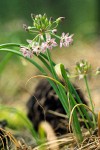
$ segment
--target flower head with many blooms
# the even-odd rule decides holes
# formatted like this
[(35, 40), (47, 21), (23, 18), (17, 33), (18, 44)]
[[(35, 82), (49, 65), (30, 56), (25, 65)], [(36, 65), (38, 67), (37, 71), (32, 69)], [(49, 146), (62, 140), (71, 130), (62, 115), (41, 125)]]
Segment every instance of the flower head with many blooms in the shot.
[(85, 76), (91, 72), (91, 65), (85, 60), (80, 60), (80, 62), (77, 62), (76, 65), (75, 69), (76, 71), (76, 75), (80, 77), (78, 78), (81, 79), (85, 77)]
[[(46, 15), (47, 14), (42, 15), (38, 14), (40, 15), (31, 15), (32, 17), (33, 23), (33, 27), (28, 27), (25, 25), (22, 27), (26, 28), (24, 29), (30, 33), (35, 35), (34, 39), (32, 40), (27, 40), (27, 41), (29, 45), (25, 47), (26, 46), (22, 46), (20, 49), (20, 50), (25, 57), (30, 57), (30, 59), (33, 55), (34, 54), (39, 55), (41, 53), (45, 53), (47, 49), (50, 50), (52, 50), (52, 48), (57, 46), (60, 45), (60, 49), (63, 45), (65, 47), (69, 47), (70, 43), (71, 45), (73, 41), (72, 36), (73, 38), (73, 34), (71, 35), (70, 36), (68, 32), (67, 34), (64, 33), (63, 32), (61, 37), (57, 35), (56, 36), (57, 31), (57, 27), (62, 20), (64, 20), (64, 17), (60, 17), (58, 18), (54, 21), (52, 21), (51, 17), (49, 20)], [(60, 40), (60, 44), (57, 44), (56, 39), (57, 38)], [(52, 37), (53, 35), (53, 39)]]

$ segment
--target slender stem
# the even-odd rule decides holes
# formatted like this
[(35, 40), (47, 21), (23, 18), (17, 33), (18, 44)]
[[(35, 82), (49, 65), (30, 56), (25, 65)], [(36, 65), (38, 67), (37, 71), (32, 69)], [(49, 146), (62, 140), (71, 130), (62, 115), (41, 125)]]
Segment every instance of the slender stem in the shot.
[(54, 78), (58, 80), (58, 78), (54, 69), (54, 68), (51, 58), (49, 50), (47, 48), (47, 52), (46, 50), (47, 54), (47, 56), (49, 61), (52, 74)]
[[(69, 116), (68, 102), (66, 93), (64, 89), (59, 85), (57, 85), (57, 86), (53, 84), (53, 83), (52, 81), (53, 87), (54, 89), (57, 94), (58, 95), (61, 102), (65, 110), (65, 111), (68, 115)], [(55, 78), (58, 82), (59, 80), (54, 69), (54, 64), (55, 64), (51, 59), (50, 53), (48, 49), (47, 50), (47, 60), (48, 60), (50, 64), (49, 69), (47, 64), (45, 65), (49, 70), (52, 74), (54, 78), (54, 80)], [(49, 81), (50, 83), (50, 80)]]
[[(65, 110), (65, 111), (68, 115), (69, 116), (68, 102), (68, 99), (65, 91), (64, 88), (63, 90), (61, 86), (57, 85), (57, 87), (59, 91), (59, 96), (61, 97), (59, 97), (62, 104)], [(47, 56), (50, 63), (51, 71), (52, 74), (54, 78), (55, 79), (59, 81), (59, 80), (54, 69), (53, 62), (52, 62), (49, 50), (47, 48)]]
[[(54, 69), (54, 65), (51, 59), (49, 48), (48, 50), (47, 48), (46, 52), (48, 60), (50, 64), (51, 72), (53, 76), (57, 81), (58, 79), (58, 78)], [(43, 36), (45, 42), (46, 40), (46, 38), (45, 33)]]
[(55, 36), (56, 38), (61, 39), (61, 37), (55, 34), (51, 33), (51, 35)]
[[(58, 95), (61, 102), (65, 110), (65, 111), (68, 115), (69, 116), (68, 102), (68, 99), (65, 91), (64, 88), (63, 90), (61, 86), (57, 85), (56, 87), (56, 91), (57, 89), (59, 91), (59, 95)], [(46, 54), (47, 52), (47, 57), (50, 64), (51, 72), (54, 78), (55, 79), (59, 81), (59, 80), (54, 68), (54, 63), (51, 59), (50, 53), (48, 49), (47, 48)], [(46, 38), (44, 34), (43, 38), (44, 36), (44, 41), (46, 41)]]
[[(74, 94), (77, 100), (77, 101), (76, 103), (76, 100), (73, 101), (74, 106), (78, 104), (77, 103), (78, 101), (79, 105), (81, 103), (82, 105), (82, 102), (80, 98), (75, 89), (71, 83), (67, 75), (63, 65), (61, 65), (61, 69), (62, 75), (65, 81), (65, 85), (67, 86), (66, 89), (67, 87), (69, 91), (72, 95), (73, 97), (73, 93)], [(92, 127), (94, 126), (92, 125), (90, 117), (89, 117), (87, 112), (84, 108), (83, 106), (81, 109), (78, 107), (78, 110), (83, 119), (86, 126), (89, 131), (89, 125), (90, 125)], [(89, 122), (89, 124), (88, 126), (87, 122), (85, 120), (85, 116)], [(70, 109), (69, 112), (71, 112)]]
[[(90, 101), (92, 111), (94, 112), (94, 107), (91, 95), (88, 83), (87, 78), (85, 75), (84, 78), (87, 90)], [(94, 128), (96, 128), (96, 122), (94, 114), (93, 117)]]
[(38, 57), (41, 61), (47, 68), (51, 73), (51, 69), (49, 65), (45, 59), (40, 55)]
[[(41, 53), (40, 55), (48, 61), (48, 58), (45, 54)], [(53, 66), (57, 65), (52, 61)]]
[[(69, 118), (69, 112), (67, 102), (66, 100), (65, 102), (66, 98), (64, 100), (61, 90), (58, 89), (56, 84), (52, 81), (49, 79), (48, 80), (49, 82), (58, 96), (60, 101), (63, 106), (64, 109), (68, 116)], [(60, 87), (60, 86), (59, 85), (59, 87)]]

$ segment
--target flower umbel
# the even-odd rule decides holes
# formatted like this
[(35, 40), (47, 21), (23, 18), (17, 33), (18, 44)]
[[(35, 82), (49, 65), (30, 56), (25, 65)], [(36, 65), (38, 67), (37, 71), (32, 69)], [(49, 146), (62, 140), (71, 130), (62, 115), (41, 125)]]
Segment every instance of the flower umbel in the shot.
[[(69, 36), (69, 33), (66, 34), (64, 33), (63, 32), (61, 37), (57, 35), (56, 36), (57, 30), (57, 26), (60, 25), (58, 24), (64, 20), (64, 17), (60, 17), (55, 20), (54, 22), (50, 16), (50, 19), (48, 19), (46, 14), (42, 15), (41, 14), (37, 15), (33, 15), (33, 14), (31, 15), (33, 22), (33, 26), (28, 26), (24, 24), (24, 29), (30, 33), (35, 35), (35, 37), (31, 40), (27, 40), (27, 41), (29, 45), (25, 47), (26, 46), (22, 46), (20, 50), (22, 53), (24, 57), (29, 57), (30, 59), (33, 55), (34, 52), (37, 56), (38, 55), (41, 53), (46, 53), (44, 52), (48, 49), (51, 50), (58, 45), (56, 41), (56, 38), (60, 39), (60, 47), (64, 46), (65, 47), (69, 47), (69, 46), (73, 41), (72, 36), (73, 38), (73, 34)], [(53, 35), (53, 39), (52, 37)]]
[(86, 62), (88, 61), (82, 60), (81, 61), (76, 63), (76, 67), (75, 70), (76, 68), (76, 73), (79, 77), (79, 79), (85, 78), (83, 77), (86, 76), (89, 72), (90, 74), (91, 69), (91, 65), (87, 63), (89, 62)]

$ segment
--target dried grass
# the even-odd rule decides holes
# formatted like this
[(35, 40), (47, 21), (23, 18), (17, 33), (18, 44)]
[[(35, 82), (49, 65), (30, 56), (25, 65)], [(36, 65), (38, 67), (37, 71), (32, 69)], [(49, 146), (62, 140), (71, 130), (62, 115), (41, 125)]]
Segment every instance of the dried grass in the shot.
[[(87, 133), (84, 133), (84, 141), (80, 144), (78, 144), (74, 136), (72, 135), (74, 134), (69, 134), (64, 137), (60, 137), (59, 139), (51, 141), (45, 143), (40, 146), (38, 146), (32, 150), (40, 150), (43, 148), (41, 147), (46, 147), (46, 150), (51, 150), (50, 147), (50, 145), (57, 143), (58, 143), (59, 149), (60, 150), (99, 150), (100, 148), (100, 137), (98, 137), (95, 135), (90, 136), (89, 132), (85, 132)], [(59, 150), (54, 148), (53, 148), (52, 150)]]
[[(73, 133), (70, 133), (63, 136), (57, 138), (54, 134), (52, 139), (50, 136), (50, 140), (48, 136), (47, 142), (44, 142), (46, 143), (39, 145), (41, 146), (37, 146), (33, 148), (32, 148), (31, 144), (30, 146), (27, 145), (30, 145), (23, 140), (24, 139), (19, 140), (19, 141), (14, 138), (10, 132), (3, 130), (5, 129), (0, 128), (0, 144), (2, 144), (2, 146), (1, 150), (100, 150), (100, 137), (97, 136), (97, 131), (90, 136), (90, 133), (89, 132), (85, 130), (83, 131), (84, 133), (83, 132), (84, 139), (82, 143), (78, 144), (75, 137), (74, 138)], [(48, 130), (49, 132), (49, 127)]]

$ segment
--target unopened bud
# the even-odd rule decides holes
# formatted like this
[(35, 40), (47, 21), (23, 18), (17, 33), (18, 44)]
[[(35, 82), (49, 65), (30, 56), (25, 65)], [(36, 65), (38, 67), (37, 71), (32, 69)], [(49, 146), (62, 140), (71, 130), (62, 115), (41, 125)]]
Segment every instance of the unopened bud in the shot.
[(42, 15), (40, 13), (39, 16), (40, 20), (42, 17)]
[(52, 33), (56, 34), (57, 33), (57, 29), (53, 29), (52, 32)]
[(49, 21), (52, 22), (53, 21), (53, 17), (50, 17)]
[(34, 19), (36, 15), (32, 13), (31, 14), (31, 18)]
[(63, 21), (65, 20), (65, 17), (60, 17), (60, 20)]
[(28, 28), (29, 27), (25, 24), (23, 24), (23, 29), (24, 27), (25, 31), (29, 31)]
[(61, 22), (65, 20), (65, 17), (59, 17), (56, 21), (57, 23)]
[(47, 17), (45, 20), (45, 25), (47, 26), (49, 23)]

